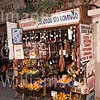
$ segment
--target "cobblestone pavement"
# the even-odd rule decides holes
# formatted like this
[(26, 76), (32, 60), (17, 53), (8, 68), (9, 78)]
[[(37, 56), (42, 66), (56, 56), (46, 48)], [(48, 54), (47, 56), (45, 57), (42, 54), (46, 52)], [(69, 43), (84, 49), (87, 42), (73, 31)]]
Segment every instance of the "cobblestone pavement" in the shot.
[[(17, 99), (14, 99), (15, 95), (15, 90), (11, 88), (7, 87), (9, 86), (3, 87), (0, 81), (0, 100), (22, 100), (20, 95)], [(39, 98), (37, 99), (33, 98), (35, 99), (24, 99), (27, 100), (52, 100), (51, 98), (45, 99), (47, 98), (42, 99), (44, 98), (40, 99)], [(100, 99), (96, 98), (95, 100), (100, 100)]]
[[(22, 100), (22, 95), (15, 99), (14, 96), (15, 98), (15, 92), (16, 94), (15, 89), (13, 89), (7, 86), (5, 87), (2, 86), (1, 81), (0, 82), (0, 100)], [(23, 100), (53, 100), (49, 97), (33, 97), (31, 98), (26, 98)]]
[(3, 87), (0, 81), (0, 100), (21, 100), (21, 97), (17, 98), (19, 99), (14, 99), (15, 94), (15, 90), (11, 88), (7, 87), (9, 86)]

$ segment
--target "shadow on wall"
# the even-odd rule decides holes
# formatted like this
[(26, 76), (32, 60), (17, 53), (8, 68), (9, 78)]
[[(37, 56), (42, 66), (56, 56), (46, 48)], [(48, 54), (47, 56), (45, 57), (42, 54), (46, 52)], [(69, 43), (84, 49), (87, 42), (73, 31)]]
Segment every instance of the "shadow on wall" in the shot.
[(96, 96), (100, 98), (100, 62), (98, 63), (96, 63), (95, 76), (96, 74), (95, 79), (95, 84)]
[[(94, 43), (95, 41), (94, 45), (95, 59), (96, 57), (95, 61), (96, 59), (95, 66), (95, 89), (96, 97), (100, 98), (100, 21), (99, 23), (100, 18), (97, 18), (97, 17), (93, 19), (95, 22), (98, 21), (97, 25), (96, 23), (95, 32), (95, 37), (94, 35), (95, 40)], [(98, 100), (98, 99), (97, 98), (97, 100)], [(100, 0), (99, 0), (99, 1), (100, 1)]]
[(96, 99), (94, 100), (100, 100), (100, 98), (96, 97)]
[(92, 3), (98, 5), (100, 5), (100, 0), (92, 0)]

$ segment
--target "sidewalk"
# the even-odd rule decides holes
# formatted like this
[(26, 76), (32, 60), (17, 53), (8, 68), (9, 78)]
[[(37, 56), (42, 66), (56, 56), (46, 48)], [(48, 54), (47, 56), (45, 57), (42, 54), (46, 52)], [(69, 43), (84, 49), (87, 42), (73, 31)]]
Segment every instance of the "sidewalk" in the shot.
[[(19, 99), (14, 99), (15, 94), (15, 90), (11, 88), (10, 89), (7, 85), (7, 87), (3, 87), (1, 83), (1, 80), (0, 82), (0, 100), (21, 100), (21, 97), (17, 98)], [(96, 98), (95, 100), (100, 100), (100, 99)], [(44, 100), (46, 99), (41, 99)], [(29, 99), (28, 98), (28, 100), (29, 100)]]
[[(20, 96), (16, 99), (14, 99), (15, 95), (15, 90), (7, 86), (5, 87), (2, 86), (1, 81), (0, 82), (0, 100), (22, 100), (22, 95)], [(35, 98), (28, 98), (23, 100), (53, 100), (49, 97), (50, 98), (43, 97), (45, 98), (41, 97), (40, 98), (39, 97)]]
[(0, 100), (21, 100), (21, 98), (15, 99), (14, 98), (15, 94), (15, 90), (12, 89), (7, 86), (8, 87), (3, 87), (1, 83), (1, 80), (0, 82)]
[(96, 100), (100, 100), (99, 98), (96, 98)]

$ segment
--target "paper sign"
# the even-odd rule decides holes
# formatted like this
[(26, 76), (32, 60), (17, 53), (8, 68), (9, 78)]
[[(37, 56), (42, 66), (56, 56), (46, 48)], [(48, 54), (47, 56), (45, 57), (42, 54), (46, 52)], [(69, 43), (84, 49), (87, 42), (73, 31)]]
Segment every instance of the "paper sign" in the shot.
[(12, 39), (14, 44), (22, 43), (22, 29), (18, 28), (13, 28), (12, 31)]
[(53, 97), (57, 95), (57, 91), (51, 91), (51, 96), (53, 96)]
[(28, 18), (26, 19), (20, 20), (18, 21), (19, 27), (23, 29), (25, 31), (29, 30), (36, 29), (38, 24), (37, 21), (32, 18)]
[(18, 44), (20, 45), (14, 45), (14, 51), (15, 59), (24, 59), (24, 55), (23, 48), (22, 44)]
[(93, 27), (89, 25), (87, 25), (81, 24), (80, 27), (80, 37), (81, 35), (80, 39), (80, 43), (81, 41), (80, 46), (80, 57), (82, 62), (84, 62), (88, 61), (93, 58)]
[(94, 75), (90, 77), (87, 79), (87, 84), (89, 91), (91, 91), (95, 89), (95, 76)]
[(95, 73), (95, 59), (91, 59), (87, 64), (86, 69), (86, 77), (88, 77), (93, 74)]
[(17, 23), (7, 22), (7, 38), (8, 42), (9, 54), (9, 58), (11, 61), (14, 57), (13, 49), (12, 36), (12, 31), (11, 33), (12, 28), (17, 28)]

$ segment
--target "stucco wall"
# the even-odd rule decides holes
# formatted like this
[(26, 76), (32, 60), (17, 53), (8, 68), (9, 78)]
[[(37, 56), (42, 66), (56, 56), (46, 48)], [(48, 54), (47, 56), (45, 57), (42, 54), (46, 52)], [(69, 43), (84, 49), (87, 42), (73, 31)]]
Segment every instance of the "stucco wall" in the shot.
[(14, 5), (14, 10), (15, 10), (24, 6), (24, 0), (2, 0), (4, 1), (0, 1), (0, 9), (4, 7), (8, 7), (6, 6), (12, 4)]
[(93, 17), (92, 18), (92, 21), (95, 26), (94, 30), (95, 28), (95, 34), (94, 32), (95, 39), (94, 43), (95, 47), (94, 49), (95, 53), (95, 61), (96, 59), (95, 68), (95, 86), (96, 96), (100, 98), (100, 7), (99, 9), (95, 9), (91, 10), (88, 12), (89, 16)]
[(100, 17), (97, 17), (93, 19), (93, 23), (97, 22), (99, 23), (96, 23), (96, 34), (95, 32), (96, 38), (96, 42), (95, 40), (96, 44), (95, 50), (96, 54), (96, 59), (95, 72), (96, 77), (95, 78), (95, 86), (96, 96), (100, 98)]
[(100, 0), (93, 0), (93, 4), (94, 3), (99, 6), (100, 6)]
[[(25, 6), (24, 1), (25, 0), (3, 0), (1, 1), (0, 2), (0, 22), (3, 23), (1, 22), (6, 22), (6, 21), (11, 18), (12, 19), (14, 18), (10, 17), (14, 15), (13, 12), (14, 14), (16, 10), (24, 7)], [(6, 14), (9, 13), (12, 15), (10, 16)], [(9, 16), (9, 18), (7, 17)]]
[(95, 73), (96, 75), (95, 80), (95, 84), (96, 96), (100, 98), (100, 17), (97, 17), (93, 19), (93, 21), (94, 23), (98, 21), (98, 23), (96, 25), (96, 34), (95, 32), (96, 38), (96, 49), (95, 47), (96, 55), (96, 64)]

